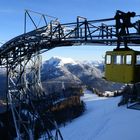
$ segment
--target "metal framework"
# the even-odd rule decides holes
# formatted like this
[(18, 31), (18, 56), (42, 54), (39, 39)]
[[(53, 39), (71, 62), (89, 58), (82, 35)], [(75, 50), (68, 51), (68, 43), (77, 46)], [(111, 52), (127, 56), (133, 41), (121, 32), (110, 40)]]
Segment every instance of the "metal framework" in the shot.
[[(34, 100), (40, 99), (44, 97), (44, 92), (41, 84), (40, 73), (41, 62), (41, 58), (40, 54), (56, 47), (66, 46), (79, 45), (83, 43), (91, 43), (94, 45), (100, 45), (117, 46), (119, 49), (122, 45), (126, 48), (129, 45), (140, 45), (140, 20), (131, 23), (131, 18), (135, 19), (136, 15), (130, 12), (126, 13), (117, 10), (116, 16), (112, 18), (95, 20), (88, 21), (86, 18), (81, 17), (77, 17), (77, 21), (72, 23), (61, 24), (57, 18), (35, 12), (35, 14), (39, 15), (40, 19), (44, 21), (45, 26), (39, 27), (40, 20), (38, 23), (34, 21), (31, 15), (34, 11), (25, 10), (25, 17), (24, 34), (18, 36), (12, 39), (3, 45), (0, 49), (0, 65), (7, 67), (7, 101), (8, 105), (12, 112), (17, 138), (20, 140), (25, 139), (34, 140), (34, 120), (39, 118), (43, 128), (43, 121), (40, 115), (39, 111), (34, 104)], [(57, 124), (52, 122), (56, 129), (56, 134), (57, 135), (53, 136), (50, 130), (46, 130), (47, 138), (45, 138), (51, 140), (53, 139), (58, 140), (58, 139), (62, 140), (63, 138), (57, 126)], [(27, 17), (32, 22), (35, 29), (27, 33)], [(29, 108), (29, 111), (23, 109), (25, 106)], [(51, 18), (49, 22), (46, 19)], [(23, 118), (23, 113), (26, 119)], [(129, 21), (129, 25), (127, 24)]]

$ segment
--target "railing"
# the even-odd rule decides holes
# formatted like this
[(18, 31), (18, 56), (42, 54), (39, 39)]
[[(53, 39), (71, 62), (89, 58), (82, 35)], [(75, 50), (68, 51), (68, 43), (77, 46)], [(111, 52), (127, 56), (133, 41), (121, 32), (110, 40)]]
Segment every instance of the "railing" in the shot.
[[(45, 22), (45, 26), (39, 28), (35, 23), (27, 11), (26, 12), (26, 16), (28, 15), (32, 22), (35, 27), (35, 30), (28, 32), (27, 32), (12, 39), (3, 45), (0, 49), (0, 65), (2, 65), (6, 64), (6, 63), (5, 59), (9, 58), (9, 64), (18, 61), (19, 56), (20, 56), (22, 60), (22, 57), (26, 56), (30, 58), (31, 57), (37, 52), (43, 53), (43, 52), (56, 47), (65, 46), (70, 46), (76, 44), (87, 43), (91, 43), (94, 45), (113, 45), (115, 46), (119, 44), (120, 45), (124, 45), (124, 42), (127, 42), (128, 45), (139, 45), (140, 43), (140, 21), (136, 21), (133, 25), (134, 25), (133, 28), (127, 28), (127, 34), (123, 35), (118, 33), (122, 29), (116, 29), (116, 19), (114, 18), (103, 19), (97, 20), (93, 20), (89, 21), (85, 18), (81, 17), (77, 17), (77, 22), (62, 24), (56, 18), (48, 22), (45, 19), (45, 15), (42, 16)], [(26, 30), (26, 25), (25, 28)]]

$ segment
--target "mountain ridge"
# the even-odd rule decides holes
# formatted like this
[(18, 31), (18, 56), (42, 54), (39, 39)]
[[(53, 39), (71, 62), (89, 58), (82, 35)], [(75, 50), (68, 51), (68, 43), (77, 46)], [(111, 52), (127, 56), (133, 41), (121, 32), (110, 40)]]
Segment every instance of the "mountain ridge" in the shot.
[[(43, 88), (46, 93), (61, 92), (62, 90), (62, 84), (63, 82), (66, 88), (69, 87), (87, 86), (87, 87), (96, 89), (100, 92), (110, 91), (119, 90), (122, 85), (123, 84), (118, 84), (107, 81), (102, 78), (103, 76), (103, 69), (104, 65), (102, 62), (86, 61), (76, 61), (71, 58), (58, 57), (55, 56), (47, 60), (42, 64), (41, 69), (41, 79)], [(0, 69), (0, 95), (1, 99), (2, 99), (6, 97), (5, 92), (6, 94), (6, 74), (4, 69)]]
[[(42, 82), (46, 82), (54, 81), (54, 83), (60, 82), (67, 82), (72, 83), (76, 85), (80, 85), (78, 84), (89, 86), (92, 88), (96, 88), (100, 91), (103, 92), (107, 90), (111, 90), (111, 91), (119, 89), (121, 86), (121, 84), (118, 84), (110, 82), (107, 81), (102, 78), (104, 76), (103, 72), (104, 66), (103, 62), (85, 61), (76, 61), (70, 58), (67, 58), (55, 56), (56, 57), (53, 57), (43, 63), (41, 72)], [(72, 84), (68, 85), (71, 86), (71, 85)]]

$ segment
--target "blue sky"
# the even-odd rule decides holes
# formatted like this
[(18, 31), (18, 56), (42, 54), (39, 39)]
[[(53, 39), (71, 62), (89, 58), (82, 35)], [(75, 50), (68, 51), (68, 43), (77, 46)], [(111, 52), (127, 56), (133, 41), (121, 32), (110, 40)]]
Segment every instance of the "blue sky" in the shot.
[[(4, 42), (22, 33), (23, 33), (24, 22), (24, 9), (28, 9), (51, 15), (52, 15), (59, 18), (59, 20), (63, 23), (76, 21), (76, 17), (80, 15), (80, 16), (87, 17), (90, 21), (90, 19), (94, 19), (109, 18), (114, 16), (116, 11), (117, 10), (130, 11), (134, 11), (138, 14), (140, 14), (140, 0), (0, 0), (0, 33), (0, 42)], [(45, 59), (55, 55), (56, 56), (71, 57), (75, 59), (80, 60), (89, 59), (87, 60), (101, 59), (106, 51), (113, 49), (112, 47), (108, 46), (102, 46), (98, 47), (94, 46), (83, 46), (81, 47), (57, 48), (50, 51), (44, 54), (43, 57)]]

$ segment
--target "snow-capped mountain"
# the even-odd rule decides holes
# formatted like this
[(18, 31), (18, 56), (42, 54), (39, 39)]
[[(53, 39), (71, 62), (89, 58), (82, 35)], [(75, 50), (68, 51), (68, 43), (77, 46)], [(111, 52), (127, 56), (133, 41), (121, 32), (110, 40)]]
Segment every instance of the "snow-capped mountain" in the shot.
[[(98, 89), (98, 91), (103, 92), (107, 90), (108, 91), (119, 89), (121, 85), (119, 84), (113, 83), (106, 81), (102, 78), (103, 76), (102, 68), (104, 67), (102, 62), (99, 62), (77, 61), (72, 60), (74, 59), (68, 58), (57, 57), (53, 57), (43, 63), (41, 70), (41, 78), (44, 90), (47, 92), (58, 92), (62, 91), (62, 86), (65, 86), (65, 88), (73, 86), (78, 86), (85, 85), (88, 87)], [(5, 98), (6, 84), (6, 77), (5, 70), (1, 69), (0, 72), (0, 96), (1, 98)]]
[[(105, 81), (102, 77), (103, 77), (103, 73), (101, 69), (102, 66), (103, 68), (103, 63), (98, 62), (78, 61), (74, 61), (73, 59), (69, 58), (55, 57), (53, 57), (43, 63), (42, 68), (41, 75), (43, 84), (46, 89), (47, 86), (48, 88), (51, 82), (51, 87), (53, 82), (55, 86), (55, 88), (52, 89), (55, 89), (62, 86), (61, 85), (63, 81), (66, 84), (68, 85), (72, 85), (71, 84), (75, 85), (80, 84), (92, 87), (92, 88), (96, 88), (100, 91), (110, 90), (114, 90), (120, 88), (120, 84), (116, 84)], [(56, 82), (58, 84), (56, 87)], [(45, 84), (46, 82), (47, 84), (47, 85)]]
[(55, 81), (56, 83), (56, 80), (62, 81), (60, 80), (66, 81), (68, 80), (70, 82), (81, 82), (79, 78), (78, 78), (74, 75), (67, 69), (66, 65), (77, 65), (77, 63), (73, 60), (69, 58), (64, 59), (66, 58), (55, 57), (52, 57), (52, 58), (48, 60), (43, 63), (41, 73), (42, 81)]
[(44, 74), (44, 72), (46, 73), (47, 72), (49, 79), (53, 78), (54, 76), (55, 78), (58, 77), (63, 76), (63, 74), (69, 74), (75, 77), (76, 76), (78, 78), (84, 75), (89, 75), (93, 77), (100, 78), (102, 77), (102, 74), (100, 70), (96, 68), (93, 64), (85, 62), (74, 61), (73, 59), (69, 58), (55, 57), (50, 58), (49, 60), (45, 61), (42, 67), (42, 71)]
[[(83, 85), (92, 88), (99, 89), (97, 90), (101, 92), (108, 91), (112, 91), (120, 88), (122, 85), (106, 81), (102, 78), (103, 76), (103, 72), (102, 70), (104, 66), (102, 62), (97, 62), (80, 61), (76, 61), (70, 58), (54, 57), (53, 57), (48, 60), (47, 60), (42, 64), (41, 73), (41, 78), (43, 87), (45, 91), (45, 92), (49, 93), (50, 92), (58, 92), (62, 91), (62, 86), (65, 86), (65, 88), (75, 86), (79, 86)], [(5, 98), (6, 88), (6, 75), (5, 70), (1, 69), (0, 70), (0, 95), (1, 99)]]
[(77, 62), (70, 58), (67, 58), (56, 56), (53, 57), (49, 59), (50, 60), (45, 62), (47, 62), (51, 65), (58, 66), (62, 66), (66, 64), (70, 64), (75, 65), (77, 64)]

